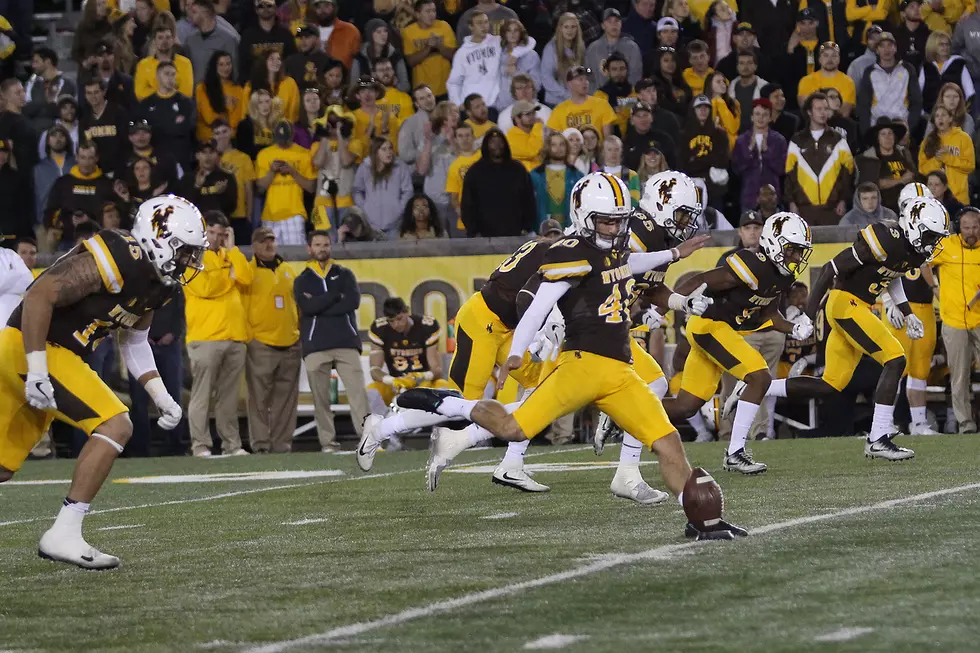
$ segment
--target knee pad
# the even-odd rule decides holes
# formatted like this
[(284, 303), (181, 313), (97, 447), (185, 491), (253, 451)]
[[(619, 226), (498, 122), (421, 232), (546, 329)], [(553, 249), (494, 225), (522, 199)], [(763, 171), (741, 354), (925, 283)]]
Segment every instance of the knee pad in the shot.
[(927, 385), (927, 379), (919, 379), (908, 376), (907, 379), (907, 390), (916, 391), (926, 391), (928, 386)]

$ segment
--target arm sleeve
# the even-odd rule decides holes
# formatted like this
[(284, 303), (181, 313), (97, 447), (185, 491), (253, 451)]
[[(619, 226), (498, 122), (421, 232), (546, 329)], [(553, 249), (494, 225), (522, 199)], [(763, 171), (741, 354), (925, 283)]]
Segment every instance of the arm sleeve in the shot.
[(636, 253), (631, 254), (629, 258), (630, 263), (633, 274), (641, 274), (670, 263), (674, 262), (674, 255), (672, 250), (665, 250), (656, 252)]
[(572, 286), (567, 282), (560, 281), (556, 282), (545, 282), (541, 284), (530, 306), (524, 314), (515, 330), (509, 356), (523, 356), (554, 306), (558, 301)]
[(6, 268), (0, 276), (0, 294), (22, 295), (27, 289), (33, 281), (33, 275), (20, 258), (11, 250), (4, 250), (2, 258), (6, 258), (4, 267)]
[(148, 339), (149, 328), (144, 330), (124, 329), (119, 330), (119, 346), (121, 354), (130, 376), (137, 380), (147, 373), (158, 371)]
[(897, 307), (908, 302), (903, 283), (904, 275), (892, 280), (887, 289), (888, 290), (888, 294)]

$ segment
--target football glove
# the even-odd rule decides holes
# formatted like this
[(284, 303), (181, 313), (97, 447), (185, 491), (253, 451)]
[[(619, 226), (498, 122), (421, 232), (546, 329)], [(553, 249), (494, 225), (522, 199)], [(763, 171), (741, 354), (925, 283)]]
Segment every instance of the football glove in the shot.
[(411, 389), (418, 385), (418, 379), (412, 375), (407, 375), (401, 377), (393, 378), (391, 385), (397, 391), (403, 391)]
[(685, 296), (677, 293), (672, 293), (668, 299), (668, 307), (674, 310), (681, 311), (698, 316), (702, 315), (713, 302), (712, 298), (704, 296), (704, 292), (707, 286), (707, 283), (703, 283), (689, 295)]
[(900, 309), (896, 306), (889, 293), (886, 292), (882, 294), (882, 308), (885, 316), (889, 323), (896, 329), (902, 329), (905, 325), (905, 319)]
[(799, 316), (793, 323), (793, 327), (791, 337), (795, 340), (800, 341), (805, 340), (811, 336), (814, 330), (812, 320), (804, 313)]
[(665, 318), (660, 314), (655, 306), (651, 306), (642, 314), (641, 318), (642, 324), (648, 327), (650, 331), (654, 331), (664, 325), (666, 322)]
[(921, 320), (914, 314), (905, 315), (905, 326), (908, 337), (913, 340), (921, 339), (924, 335), (924, 326)]
[(25, 396), (29, 404), (34, 408), (40, 410), (56, 410), (57, 406), (54, 394), (54, 389), (49, 376), (46, 374), (40, 374), (28, 372), (25, 387)]
[(182, 417), (182, 407), (168, 394), (159, 398), (155, 398), (160, 415), (156, 424), (163, 430), (172, 430), (178, 426)]

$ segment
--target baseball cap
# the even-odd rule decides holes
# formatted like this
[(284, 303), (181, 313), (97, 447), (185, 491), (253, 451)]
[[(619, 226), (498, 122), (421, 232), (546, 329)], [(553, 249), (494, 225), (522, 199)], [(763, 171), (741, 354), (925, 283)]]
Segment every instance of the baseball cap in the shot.
[(148, 121), (144, 119), (132, 121), (129, 124), (129, 133), (132, 134), (141, 131), (152, 132), (152, 129)]
[(216, 141), (214, 138), (202, 141), (199, 144), (199, 152), (207, 149), (216, 150), (217, 148)]
[(764, 225), (764, 221), (760, 213), (754, 210), (747, 210), (742, 213), (740, 217), (739, 226), (746, 226), (752, 224)]
[(540, 235), (545, 236), (555, 233), (564, 233), (560, 223), (557, 220), (549, 219), (542, 222), (540, 226)]
[(657, 32), (663, 31), (668, 29), (679, 30), (679, 26), (676, 20), (672, 17), (664, 17), (659, 19), (657, 23)]
[(631, 111), (632, 115), (635, 115), (640, 112), (645, 111), (653, 114), (653, 109), (649, 103), (640, 101), (634, 104)]
[(711, 102), (706, 95), (701, 94), (695, 97), (693, 103), (693, 107), (696, 108), (700, 106), (711, 106)]
[(275, 140), (291, 140), (293, 135), (292, 127), (287, 121), (283, 120), (276, 124), (273, 130), (273, 136)]
[(60, 107), (65, 104), (72, 104), (77, 109), (78, 107), (78, 103), (75, 97), (69, 94), (63, 94), (58, 97), (57, 101), (57, 105), (60, 109)]
[(752, 106), (754, 108), (760, 106), (767, 108), (771, 110), (772, 108), (772, 104), (768, 97), (759, 97), (753, 101)]
[(320, 32), (315, 28), (309, 24), (305, 24), (297, 28), (295, 35), (297, 37), (309, 36), (318, 37)]
[(604, 10), (602, 16), (602, 20), (604, 21), (611, 17), (614, 17), (622, 21), (622, 16), (618, 9), (612, 8), (608, 8)]
[(521, 100), (514, 102), (512, 112), (514, 118), (526, 113), (535, 113), (536, 109), (536, 104), (526, 101)]
[(810, 21), (818, 21), (817, 15), (813, 10), (807, 7), (802, 9), (798, 14), (797, 22)]
[(329, 3), (336, 5), (337, 4), (337, 0), (313, 0), (311, 5), (314, 5), (326, 2)]
[(902, 0), (899, 6), (900, 11), (904, 11), (909, 5), (913, 3), (922, 4), (922, 0)]
[(572, 66), (566, 74), (566, 81), (570, 81), (580, 76), (587, 76), (590, 74), (590, 70), (583, 66)]
[(748, 32), (754, 34), (756, 33), (750, 22), (739, 22), (733, 31), (736, 34), (744, 32)]
[(886, 31), (881, 34), (879, 42), (887, 41), (891, 41), (897, 45), (896, 39), (892, 33)]
[(252, 235), (251, 242), (254, 244), (258, 242), (261, 242), (270, 238), (275, 239), (275, 234), (271, 228), (265, 227), (260, 227), (254, 231)]

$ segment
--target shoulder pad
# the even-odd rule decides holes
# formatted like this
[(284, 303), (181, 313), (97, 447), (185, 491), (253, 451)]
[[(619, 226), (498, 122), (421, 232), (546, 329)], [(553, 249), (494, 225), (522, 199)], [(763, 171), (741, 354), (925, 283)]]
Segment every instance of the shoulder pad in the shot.
[(547, 281), (556, 281), (569, 278), (582, 277), (590, 273), (593, 267), (591, 260), (600, 252), (579, 237), (562, 238), (550, 246), (539, 269), (542, 278)]

